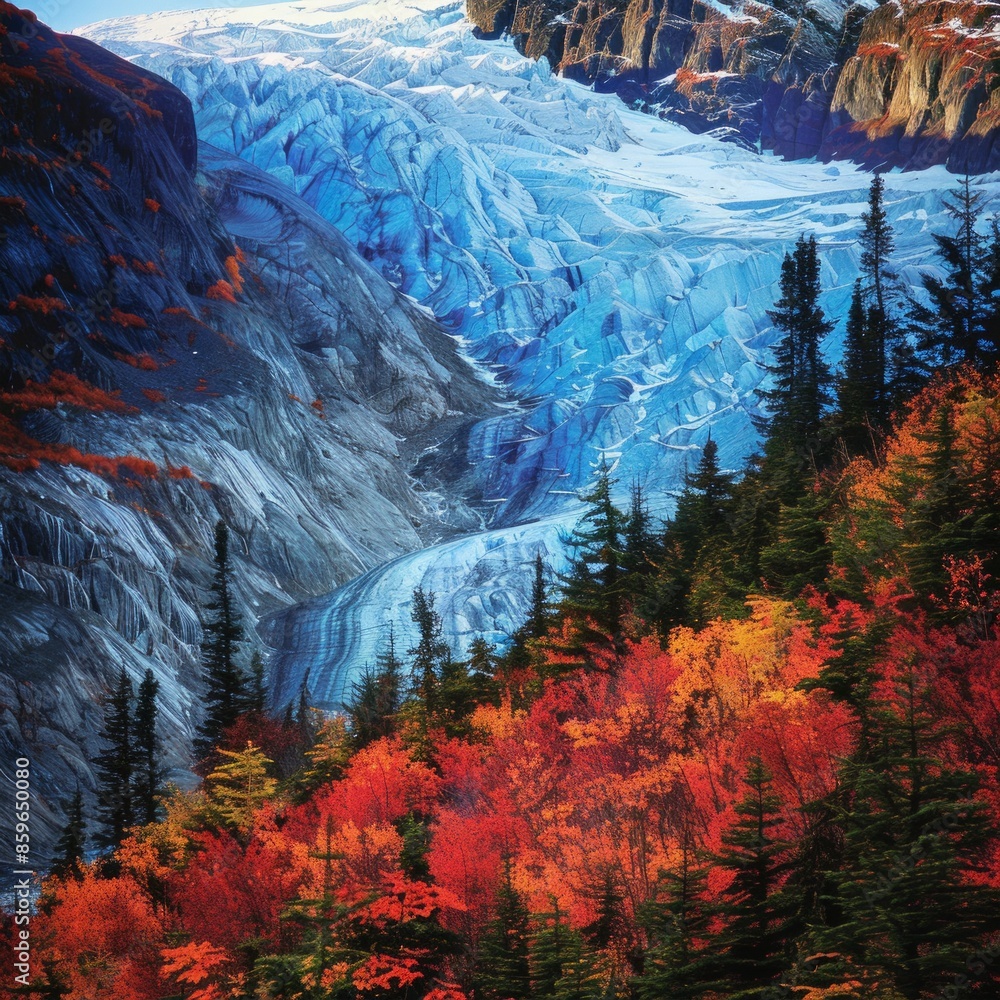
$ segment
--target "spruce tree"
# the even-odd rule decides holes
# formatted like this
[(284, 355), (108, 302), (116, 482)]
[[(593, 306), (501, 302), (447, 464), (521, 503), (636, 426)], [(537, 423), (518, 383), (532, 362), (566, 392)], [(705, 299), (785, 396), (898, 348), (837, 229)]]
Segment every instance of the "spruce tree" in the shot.
[(712, 940), (712, 958), (706, 961), (704, 974), (709, 981), (717, 984), (717, 991), (733, 1000), (767, 997), (790, 963), (792, 953), (789, 930), (793, 905), (781, 888), (786, 872), (786, 845), (777, 840), (773, 831), (779, 821), (780, 802), (772, 788), (772, 775), (756, 755), (751, 760), (744, 779), (748, 792), (736, 807), (737, 821), (723, 836), (723, 850), (712, 859), (715, 865), (732, 873), (732, 880), (715, 909), (722, 922), (722, 927)]
[(278, 783), (268, 773), (273, 761), (249, 741), (241, 751), (219, 750), (221, 762), (205, 779), (206, 794), (212, 811), (221, 822), (244, 834), (249, 832), (253, 824), (254, 811), (274, 794)]
[(772, 389), (761, 392), (770, 416), (761, 425), (766, 429), (765, 457), (770, 478), (776, 483), (783, 498), (789, 499), (798, 493), (801, 472), (817, 465), (822, 451), (821, 427), (824, 411), (830, 400), (831, 374), (822, 357), (820, 341), (833, 328), (819, 303), (821, 291), (820, 270), (815, 238), (802, 236), (796, 243), (794, 254), (785, 256), (779, 284), (781, 295), (768, 315), (782, 336), (774, 351), (775, 362), (769, 369), (774, 377)]
[(572, 954), (572, 937), (579, 934), (569, 925), (567, 913), (560, 909), (558, 898), (550, 896), (552, 907), (550, 912), (533, 914), (531, 919), (532, 933), (529, 945), (529, 961), (532, 995), (536, 997), (551, 997), (555, 994), (557, 982), (563, 977), (564, 965)]
[[(731, 547), (730, 523), (733, 515), (733, 478), (719, 469), (717, 443), (710, 437), (705, 445), (696, 470), (685, 475), (684, 488), (678, 498), (674, 517), (666, 526), (661, 553), (658, 558), (658, 573), (650, 588), (643, 611), (665, 636), (676, 625), (700, 625), (732, 605), (734, 554)], [(741, 595), (736, 595), (736, 608), (741, 605)], [(693, 589), (699, 591), (693, 600)]]
[(117, 848), (124, 838), (127, 830), (135, 823), (135, 807), (133, 781), (135, 758), (133, 735), (133, 687), (126, 670), (122, 666), (115, 689), (106, 704), (104, 723), (100, 736), (105, 747), (95, 760), (99, 781), (99, 815), (104, 827), (98, 839), (105, 846)]
[(551, 613), (548, 602), (548, 589), (546, 583), (546, 567), (540, 551), (536, 553), (533, 568), (533, 576), (529, 614), (524, 626), (526, 638), (535, 639), (543, 639), (547, 633), (551, 620)]
[(970, 509), (968, 490), (961, 477), (961, 458), (956, 449), (957, 433), (953, 425), (952, 407), (945, 405), (936, 413), (934, 425), (925, 438), (931, 448), (917, 471), (923, 485), (920, 494), (908, 507), (905, 526), (909, 538), (903, 553), (913, 591), (931, 606), (943, 597), (946, 584), (945, 556), (964, 556), (970, 554), (975, 534), (975, 515)]
[(504, 858), (502, 873), (496, 896), (496, 912), (480, 944), (479, 960), (477, 964), (477, 995), (490, 1000), (526, 1000), (531, 994), (531, 976), (529, 962), (529, 912), (521, 895), (513, 884), (511, 862), (508, 855)]
[(83, 813), (83, 802), (81, 790), (78, 786), (66, 812), (67, 821), (55, 846), (55, 853), (52, 863), (52, 873), (58, 877), (63, 878), (70, 876), (78, 879), (81, 875), (86, 842), (86, 828)]
[(842, 373), (837, 382), (837, 427), (850, 455), (874, 452), (874, 433), (883, 418), (883, 400), (886, 390), (885, 358), (879, 356), (877, 337), (873, 336), (871, 311), (865, 306), (860, 278), (855, 284), (845, 333), (845, 349)]
[(266, 707), (266, 695), (265, 666), (263, 658), (259, 650), (255, 650), (252, 655), (249, 668), (249, 675), (246, 690), (246, 710), (259, 714), (263, 714)]
[(685, 833), (682, 842), (681, 860), (676, 870), (661, 873), (658, 897), (643, 906), (641, 918), (651, 942), (646, 958), (643, 973), (636, 981), (636, 993), (640, 1000), (660, 1000), (665, 996), (677, 1000), (692, 1000), (713, 988), (713, 982), (709, 979), (711, 962), (709, 958), (711, 946), (704, 943), (707, 939), (707, 869), (698, 863), (690, 836)]
[(668, 534), (678, 540), (688, 566), (692, 566), (702, 546), (725, 536), (731, 514), (733, 478), (720, 470), (717, 443), (709, 436), (695, 472), (686, 476), (684, 489), (678, 499), (675, 516), (668, 528)]
[[(896, 276), (890, 269), (890, 259), (895, 250), (894, 235), (884, 207), (884, 181), (879, 173), (873, 177), (869, 192), (868, 208), (860, 217), (864, 226), (858, 240), (861, 246), (860, 270), (864, 280), (864, 290), (881, 316), (888, 317), (890, 309), (890, 283)], [(883, 343), (881, 354), (883, 366), (885, 357)]]
[(207, 689), (205, 695), (206, 710), (196, 743), (196, 752), (203, 760), (217, 746), (227, 728), (235, 722), (246, 702), (246, 680), (235, 658), (243, 637), (243, 629), (232, 591), (232, 571), (229, 555), (229, 533), (226, 523), (220, 519), (215, 526), (215, 575), (211, 588), (214, 598), (205, 606), (211, 617), (203, 625), (202, 658)]
[(997, 931), (998, 893), (982, 884), (979, 874), (991, 828), (982, 803), (977, 800), (978, 776), (949, 762), (951, 732), (942, 720), (942, 710), (933, 684), (934, 670), (919, 660), (898, 670), (890, 667), (891, 684), (883, 684), (872, 704), (871, 739), (842, 766), (839, 822), (843, 847), (840, 867), (830, 873), (840, 920), (816, 928), (807, 946), (823, 960), (811, 975), (816, 986), (841, 979), (841, 962), (846, 958), (889, 992), (914, 1000), (922, 996), (944, 996), (969, 958)]
[(342, 707), (350, 722), (350, 731), (354, 745), (360, 750), (382, 736), (382, 719), (380, 715), (380, 692), (377, 672), (366, 662), (359, 675), (351, 684), (351, 697)]
[(806, 586), (820, 584), (825, 580), (832, 555), (832, 550), (825, 521), (831, 502), (819, 481), (807, 486), (794, 505), (782, 505), (775, 529), (774, 540), (763, 548), (760, 554), (761, 573), (769, 585), (792, 597), (798, 596)]
[(143, 824), (153, 823), (157, 820), (159, 808), (158, 798), (161, 791), (160, 742), (157, 730), (158, 710), (156, 700), (160, 684), (148, 668), (139, 687), (135, 716), (135, 732), (134, 751), (135, 759), (134, 804), (136, 821)]
[(620, 638), (623, 612), (623, 578), (625, 571), (622, 543), (623, 517), (611, 498), (614, 484), (606, 465), (601, 465), (594, 487), (581, 498), (587, 508), (567, 542), (571, 551), (569, 572), (563, 576), (560, 609), (572, 622), (577, 636), (574, 651), (578, 654), (590, 647), (617, 649)]
[(407, 651), (412, 658), (410, 684), (411, 693), (421, 704), (427, 716), (433, 717), (437, 709), (438, 691), (442, 666), (450, 657), (450, 651), (443, 638), (443, 628), (440, 616), (435, 609), (435, 596), (433, 592), (426, 592), (419, 585), (413, 592), (412, 598), (411, 617), (418, 630), (417, 644)]
[(937, 252), (945, 267), (945, 277), (925, 276), (922, 282), (930, 304), (911, 303), (911, 319), (924, 364), (930, 370), (964, 361), (978, 363), (985, 347), (987, 314), (992, 305), (985, 298), (991, 283), (991, 258), (986, 238), (977, 228), (982, 209), (982, 194), (974, 189), (967, 174), (958, 190), (952, 192), (953, 200), (945, 202), (949, 214), (958, 225), (954, 235), (933, 234)]
[(525, 621), (512, 635), (510, 645), (503, 658), (503, 668), (506, 673), (516, 669), (526, 669), (532, 660), (528, 650), (528, 642), (537, 642), (546, 636), (553, 618), (546, 581), (546, 567), (540, 551), (538, 551), (533, 562), (533, 574), (528, 615)]

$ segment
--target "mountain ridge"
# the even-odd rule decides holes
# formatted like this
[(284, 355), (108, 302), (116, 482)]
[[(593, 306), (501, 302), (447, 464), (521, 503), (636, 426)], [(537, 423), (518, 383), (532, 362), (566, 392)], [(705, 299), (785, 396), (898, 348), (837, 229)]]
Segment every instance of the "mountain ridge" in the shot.
[(735, 0), (468, 0), (468, 15), (486, 38), (509, 32), (519, 50), (535, 58), (546, 57), (556, 71), (617, 93), (631, 105), (685, 124), (695, 132), (717, 131), (729, 139), (791, 158), (850, 159), (871, 168), (921, 169), (939, 163), (956, 172), (981, 173), (1000, 168), (1000, 151), (995, 141), (1000, 114), (995, 70), (1000, 60), (1000, 5), (952, 0), (889, 0), (880, 4), (834, 0), (798, 5)]

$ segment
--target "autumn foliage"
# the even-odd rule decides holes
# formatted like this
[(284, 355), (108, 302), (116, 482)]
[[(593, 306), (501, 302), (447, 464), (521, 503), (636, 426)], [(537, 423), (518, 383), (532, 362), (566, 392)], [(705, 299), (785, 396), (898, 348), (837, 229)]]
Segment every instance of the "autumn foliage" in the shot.
[[(1000, 382), (964, 371), (915, 395), (879, 455), (849, 459), (808, 484), (807, 500), (818, 504), (823, 559), (814, 582), (793, 591), (763, 584), (732, 601), (727, 563), (709, 560), (715, 535), (698, 535), (699, 480), (689, 487), (678, 520), (700, 545), (688, 621), (663, 629), (645, 602), (670, 568), (669, 553), (621, 571), (612, 617), (598, 604), (608, 587), (540, 604), (534, 625), (504, 655), (479, 647), (464, 665), (430, 641), (431, 666), (419, 669), (420, 647), (384, 660), (369, 689), (361, 681), (344, 719), (300, 707), (280, 720), (248, 710), (226, 731), (200, 790), (168, 795), (163, 820), (134, 830), (114, 855), (47, 884), (38, 924), (36, 991), (92, 998), (427, 1000), (600, 1000), (604, 998), (934, 1000), (959, 981), (970, 998), (996, 995), (1000, 926), (1000, 647), (991, 514), (1000, 488)], [(437, 636), (433, 602), (422, 597), (428, 637)], [(581, 616), (588, 618), (593, 645), (579, 645)], [(732, 609), (698, 622), (704, 606)]]

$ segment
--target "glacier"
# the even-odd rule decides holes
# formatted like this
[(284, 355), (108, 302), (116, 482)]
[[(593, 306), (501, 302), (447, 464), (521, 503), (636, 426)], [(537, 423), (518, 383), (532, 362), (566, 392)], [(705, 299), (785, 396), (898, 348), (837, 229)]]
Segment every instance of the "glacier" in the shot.
[[(424, 537), (424, 547), (367, 571), (326, 598), (312, 599), (261, 624), (275, 650), (271, 665), (272, 696), (278, 705), (290, 700), (306, 676), (317, 704), (337, 708), (362, 664), (373, 661), (390, 620), (404, 649), (412, 636), (407, 603), (416, 584), (438, 592), (448, 637), (460, 652), (475, 633), (502, 642), (524, 615), (533, 553), (542, 551), (554, 572), (562, 566), (560, 539), (581, 513), (579, 494), (606, 462), (624, 495), (632, 481), (642, 483), (655, 514), (668, 515), (683, 475), (711, 433), (725, 468), (738, 469), (757, 442), (752, 422), (775, 333), (768, 319), (783, 255), (801, 233), (814, 233), (819, 241), (825, 308), (839, 326), (826, 344), (828, 360), (837, 363), (849, 296), (858, 268), (857, 234), (871, 176), (853, 165), (789, 162), (628, 109), (617, 99), (554, 75), (546, 64), (521, 57), (509, 39), (477, 39), (460, 3), (296, 0), (292, 3), (116, 19), (80, 29), (80, 33), (172, 81), (194, 104), (200, 139), (269, 173), (340, 230), (382, 276), (435, 317), (485, 378), (504, 388), (509, 403), (474, 425), (462, 446), (429, 441), (415, 474), (426, 483), (436, 467), (468, 465), (468, 503), (481, 511), (482, 529), (458, 536), (443, 513), (438, 539)], [(886, 201), (896, 234), (899, 283), (905, 292), (933, 262), (931, 233), (950, 229), (944, 201), (956, 178), (939, 168), (886, 175)], [(996, 174), (975, 180), (987, 200), (999, 191)], [(428, 491), (425, 500), (446, 510), (448, 498)]]

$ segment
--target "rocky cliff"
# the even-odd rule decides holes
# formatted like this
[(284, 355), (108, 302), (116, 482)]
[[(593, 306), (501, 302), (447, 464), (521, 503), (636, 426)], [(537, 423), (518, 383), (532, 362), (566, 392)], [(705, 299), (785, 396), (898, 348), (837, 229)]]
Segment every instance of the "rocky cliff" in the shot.
[(994, 138), (1000, 119), (997, 71), (1000, 66), (1000, 4), (945, 0), (859, 0), (811, 0), (801, 3), (743, 0), (468, 0), (468, 15), (487, 36), (509, 32), (526, 55), (545, 57), (563, 74), (617, 91), (626, 102), (685, 124), (697, 132), (712, 131), (746, 145), (770, 149), (786, 157), (850, 158), (872, 167), (897, 166), (914, 169), (942, 162), (955, 171), (983, 172), (1000, 168), (1000, 151), (994, 152)]
[(428, 314), (375, 273), (341, 234), (269, 175), (197, 142), (190, 103), (176, 88), (83, 39), (56, 34), (12, 6), (0, 2), (0, 159), (0, 738), (3, 760), (29, 756), (38, 794), (35, 845), (51, 843), (62, 801), (79, 785), (93, 798), (92, 758), (102, 718), (101, 699), (122, 666), (136, 681), (149, 666), (162, 684), (163, 733), (175, 777), (183, 777), (189, 737), (198, 717), (200, 619), (211, 577), (212, 528), (220, 516), (230, 525), (238, 591), (250, 632), (244, 654), (255, 646), (252, 625), (261, 616), (330, 588), (453, 528), (477, 526), (478, 515), (450, 496), (465, 495), (460, 447), (448, 446), (456, 460), (427, 483), (411, 476), (426, 449), (462, 436), (467, 423), (493, 411), (495, 397)]

